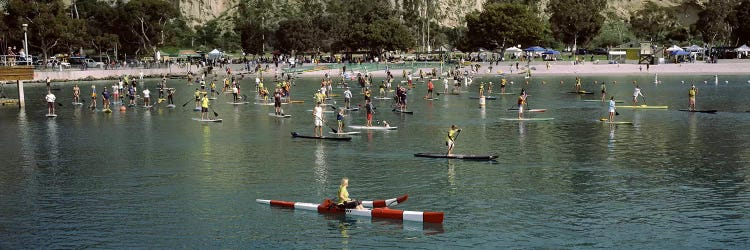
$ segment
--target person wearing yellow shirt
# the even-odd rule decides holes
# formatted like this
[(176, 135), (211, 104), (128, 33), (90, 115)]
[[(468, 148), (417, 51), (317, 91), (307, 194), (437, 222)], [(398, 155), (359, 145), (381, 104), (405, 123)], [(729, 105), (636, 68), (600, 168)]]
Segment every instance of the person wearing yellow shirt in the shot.
[(203, 96), (201, 100), (201, 119), (203, 120), (207, 120), (208, 118), (208, 114), (209, 100), (206, 93), (203, 93)]
[(354, 209), (361, 210), (365, 208), (362, 205), (361, 201), (354, 200), (349, 197), (349, 194), (347, 188), (349, 179), (345, 177), (346, 178), (342, 178), (341, 183), (339, 187), (338, 194), (338, 206), (341, 208), (350, 209)]
[(455, 144), (455, 140), (460, 132), (461, 130), (456, 125), (452, 125), (450, 131), (449, 129), (448, 134), (446, 138), (446, 146), (448, 147), (447, 154), (447, 155), (451, 155)]
[(691, 111), (695, 111), (696, 109), (696, 99), (695, 99), (698, 92), (697, 88), (695, 86), (693, 84), (689, 90), (689, 110)]

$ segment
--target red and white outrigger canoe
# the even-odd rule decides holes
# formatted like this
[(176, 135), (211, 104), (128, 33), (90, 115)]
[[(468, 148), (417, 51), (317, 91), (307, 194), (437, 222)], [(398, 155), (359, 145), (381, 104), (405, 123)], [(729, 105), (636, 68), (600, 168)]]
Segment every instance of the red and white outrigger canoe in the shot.
[(273, 200), (256, 199), (257, 203), (268, 204), (271, 206), (296, 209), (316, 211), (320, 213), (345, 214), (349, 215), (376, 218), (383, 218), (418, 222), (439, 223), (443, 222), (444, 216), (444, 212), (432, 212), (410, 211), (391, 209), (387, 207), (396, 205), (405, 201), (409, 197), (406, 195), (400, 197), (385, 200), (363, 201), (362, 205), (367, 208), (361, 210), (353, 209), (344, 209), (340, 208), (333, 202), (326, 198), (322, 204)]

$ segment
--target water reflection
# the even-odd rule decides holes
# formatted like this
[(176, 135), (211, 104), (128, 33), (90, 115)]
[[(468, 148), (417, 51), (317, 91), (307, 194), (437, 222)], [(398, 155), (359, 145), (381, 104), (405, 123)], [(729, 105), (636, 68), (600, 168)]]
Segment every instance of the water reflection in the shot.
[(58, 131), (58, 127), (56, 119), (47, 119), (47, 134), (49, 145), (49, 160), (52, 166), (57, 167), (59, 162), (59, 144)]
[(203, 123), (202, 124), (202, 132), (203, 138), (202, 149), (202, 153), (204, 162), (208, 162), (211, 160), (212, 152), (211, 141), (210, 143), (211, 136), (211, 132), (209, 124)]
[(698, 124), (697, 125), (698, 121), (696, 114), (692, 112), (687, 112), (688, 114), (688, 138), (690, 147), (692, 147), (696, 145), (696, 141), (698, 138), (697, 128)]
[(447, 178), (450, 188), (451, 186), (451, 191), (455, 191), (456, 189), (456, 185), (455, 169), (454, 165), (456, 165), (450, 160), (448, 160), (447, 163), (448, 167), (447, 171), (448, 175), (448, 178)]
[(28, 163), (27, 166), (32, 166), (35, 161), (34, 157), (36, 150), (33, 135), (31, 132), (32, 126), (29, 124), (25, 110), (26, 109), (21, 108), (18, 117), (18, 124), (21, 146), (21, 155), (24, 161), (24, 162)]
[(614, 160), (615, 154), (615, 128), (616, 128), (615, 124), (609, 124), (609, 130), (608, 145), (607, 143), (608, 148), (608, 152), (610, 153), (608, 156), (608, 160)]
[(317, 193), (320, 197), (325, 195), (325, 191), (327, 184), (328, 168), (324, 143), (322, 142), (317, 142), (316, 148), (314, 154), (315, 158), (314, 162), (315, 164), (314, 169), (315, 179), (318, 184), (318, 188)]

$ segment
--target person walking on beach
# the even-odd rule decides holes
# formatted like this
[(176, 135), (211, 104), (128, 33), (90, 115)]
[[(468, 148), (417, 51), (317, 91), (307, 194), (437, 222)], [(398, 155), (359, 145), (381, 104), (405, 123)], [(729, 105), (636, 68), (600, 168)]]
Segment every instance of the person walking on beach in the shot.
[(641, 90), (638, 85), (636, 85), (634, 90), (633, 97), (633, 106), (637, 106), (637, 105), (638, 99), (637, 101), (638, 96), (645, 97), (642, 93)]
[(688, 92), (689, 96), (689, 105), (688, 109), (691, 111), (695, 111), (696, 109), (696, 99), (695, 99), (698, 92), (697, 88), (693, 84), (689, 90)]

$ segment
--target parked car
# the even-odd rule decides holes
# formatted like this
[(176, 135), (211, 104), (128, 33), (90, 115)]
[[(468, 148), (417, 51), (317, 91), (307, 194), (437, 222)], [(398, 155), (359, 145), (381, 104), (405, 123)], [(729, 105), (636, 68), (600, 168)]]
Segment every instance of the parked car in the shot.
[(589, 50), (582, 48), (580, 48), (576, 50), (575, 54), (578, 55), (583, 55), (590, 54)]
[(593, 50), (593, 54), (598, 55), (607, 55), (608, 53), (607, 49), (603, 48), (597, 48)]

